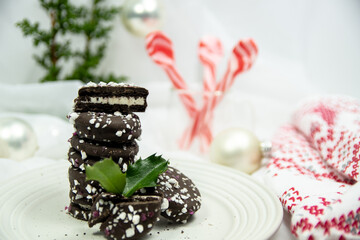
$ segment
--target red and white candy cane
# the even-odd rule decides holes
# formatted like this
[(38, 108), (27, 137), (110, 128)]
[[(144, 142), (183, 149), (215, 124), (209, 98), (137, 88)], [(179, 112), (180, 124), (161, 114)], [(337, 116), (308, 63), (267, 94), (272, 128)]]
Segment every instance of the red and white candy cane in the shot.
[[(216, 89), (216, 67), (219, 62), (223, 56), (223, 49), (221, 41), (217, 38), (212, 36), (206, 36), (201, 38), (199, 42), (198, 49), (198, 56), (203, 66), (203, 91), (204, 89), (203, 98), (203, 105), (211, 98), (214, 93)], [(211, 125), (209, 121), (199, 136), (200, 140), (200, 146), (202, 151), (205, 151), (206, 147), (209, 145), (212, 138), (212, 133), (209, 127)], [(184, 147), (187, 142), (189, 142), (190, 133), (191, 129), (187, 128), (184, 133), (180, 141), (180, 147)]]
[[(213, 97), (216, 89), (216, 69), (218, 64), (224, 55), (223, 51), (223, 47), (221, 41), (217, 38), (213, 36), (206, 36), (201, 38), (199, 42), (198, 51), (198, 55), (201, 62), (203, 66), (203, 87), (204, 91), (203, 104), (206, 104), (209, 99)], [(203, 134), (200, 135), (200, 146), (202, 151), (205, 151), (206, 148), (210, 143), (212, 139), (212, 132), (207, 130), (209, 130), (211, 125), (212, 115), (206, 123), (207, 125), (202, 132)], [(208, 131), (205, 135), (204, 131)]]
[(241, 73), (246, 71), (250, 69), (255, 61), (258, 53), (258, 47), (253, 39), (247, 39), (243, 40), (240, 40), (234, 47), (230, 56), (228, 63), (227, 69), (223, 78), (217, 83), (216, 91), (221, 92), (218, 97), (211, 98), (210, 106), (203, 110), (208, 110), (213, 111), (216, 106), (221, 100), (227, 90), (228, 91), (233, 84), (236, 77)]
[(203, 74), (203, 85), (205, 98), (214, 92), (216, 88), (216, 65), (219, 63), (223, 56), (223, 49), (221, 41), (217, 37), (207, 36), (201, 39), (199, 43), (198, 51), (198, 55), (200, 60), (203, 65), (204, 69)]
[(258, 53), (258, 49), (256, 43), (251, 39), (247, 39), (245, 40), (240, 40), (234, 47), (228, 63), (227, 69), (223, 78), (218, 83), (216, 87), (216, 91), (223, 93), (218, 96), (214, 95), (214, 97), (210, 98), (207, 103), (206, 102), (194, 119), (191, 129), (191, 134), (189, 138), (189, 142), (185, 146), (190, 146), (194, 138), (201, 133), (209, 120), (211, 120), (211, 116), (213, 113), (214, 109), (221, 100), (224, 94), (232, 85), (237, 75), (245, 71), (250, 69), (254, 62)]
[(232, 85), (237, 75), (241, 73), (250, 69), (255, 61), (258, 53), (258, 48), (256, 44), (253, 39), (247, 39), (245, 40), (240, 40), (234, 47), (228, 63), (228, 66), (224, 78), (218, 83), (217, 88), (218, 91), (227, 91)]
[(179, 91), (179, 96), (185, 107), (190, 117), (194, 117), (198, 109), (197, 109), (195, 100), (191, 94), (187, 90), (188, 88), (186, 83), (179, 73), (175, 66), (174, 51), (173, 53), (172, 41), (166, 36), (161, 32), (157, 31), (151, 33), (147, 35), (146, 40), (146, 49), (151, 59), (158, 65), (163, 68), (166, 73), (170, 79), (174, 87), (179, 90), (185, 90), (185, 91)]

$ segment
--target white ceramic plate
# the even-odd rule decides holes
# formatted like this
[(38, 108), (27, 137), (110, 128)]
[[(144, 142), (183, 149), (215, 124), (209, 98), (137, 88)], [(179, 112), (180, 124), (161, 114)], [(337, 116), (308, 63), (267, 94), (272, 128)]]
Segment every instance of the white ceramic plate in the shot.
[[(143, 240), (178, 240), (187, 239), (191, 240), (198, 239), (215, 240), (226, 239), (230, 240), (251, 239), (267, 239), (275, 232), (281, 223), (283, 211), (279, 200), (263, 186), (250, 177), (237, 171), (227, 168), (212, 164), (180, 160), (172, 160), (171, 165), (179, 169), (193, 180), (198, 187), (202, 195), (202, 207), (187, 224), (170, 224), (162, 219)], [(64, 160), (64, 162), (29, 172), (10, 181), (0, 187), (0, 240), (25, 240), (44, 239), (48, 240), (97, 239), (105, 239), (96, 226), (92, 228), (88, 227), (86, 222), (77, 220), (66, 214), (64, 208), (69, 202), (68, 194), (69, 188), (67, 174), (68, 162)]]

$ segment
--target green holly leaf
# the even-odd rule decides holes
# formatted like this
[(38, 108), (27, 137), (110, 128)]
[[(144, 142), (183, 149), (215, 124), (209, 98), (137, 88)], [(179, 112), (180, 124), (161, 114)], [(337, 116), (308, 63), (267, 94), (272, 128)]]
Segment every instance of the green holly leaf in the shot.
[(169, 162), (160, 156), (154, 154), (144, 159), (140, 159), (133, 164), (129, 165), (128, 169), (126, 173), (126, 184), (123, 192), (123, 196), (129, 197), (136, 191), (142, 188), (147, 187), (155, 187), (158, 176), (162, 173), (166, 171), (168, 166)]
[(114, 162), (109, 158), (108, 158), (94, 164), (93, 166), (88, 166), (90, 165), (85, 166), (86, 174), (86, 180), (94, 180), (99, 182), (100, 184), (106, 191), (117, 194), (122, 194), (126, 183), (126, 173), (122, 173), (121, 169), (120, 169), (119, 165)]

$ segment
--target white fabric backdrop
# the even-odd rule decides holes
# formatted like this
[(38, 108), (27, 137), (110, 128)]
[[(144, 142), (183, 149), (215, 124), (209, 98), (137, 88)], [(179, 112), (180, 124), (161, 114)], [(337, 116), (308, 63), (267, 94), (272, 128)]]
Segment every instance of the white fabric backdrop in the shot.
[[(286, 0), (257, 0), (253, 1), (245, 0), (240, 1), (230, 0), (217, 1), (213, 0), (163, 0), (166, 16), (163, 30), (174, 40), (178, 65), (188, 81), (192, 82), (200, 80), (201, 67), (196, 57), (197, 42), (203, 34), (215, 34), (223, 39), (226, 49), (231, 49), (233, 44), (240, 38), (247, 37), (252, 37), (258, 42), (260, 51), (259, 59), (275, 73), (285, 76), (287, 84), (296, 84), (324, 92), (349, 94), (355, 96), (360, 96), (357, 90), (360, 85), (360, 69), (357, 65), (360, 61), (360, 2), (356, 0), (341, 1), (331, 0), (296, 0), (290, 2)], [(32, 54), (37, 51), (32, 48), (32, 42), (30, 38), (24, 38), (20, 30), (14, 24), (25, 17), (33, 20), (42, 22), (42, 26), (47, 27), (48, 20), (44, 13), (40, 8), (37, 0), (2, 0), (0, 4), (0, 81), (13, 83), (26, 82), (34, 82), (42, 76), (42, 71), (32, 59)], [(111, 71), (129, 76), (137, 83), (150, 82), (156, 80), (167, 81), (160, 69), (156, 68), (145, 54), (143, 39), (135, 37), (128, 33), (117, 17), (114, 30), (108, 49), (107, 56), (101, 67), (100, 71)], [(273, 90), (278, 85), (272, 83), (273, 79), (269, 78), (256, 79), (260, 82), (255, 88), (268, 89), (268, 85), (273, 86), (269, 91)], [(251, 83), (242, 82), (236, 85), (242, 88), (252, 87)], [(117, 5), (121, 5), (124, 0), (109, 0)]]

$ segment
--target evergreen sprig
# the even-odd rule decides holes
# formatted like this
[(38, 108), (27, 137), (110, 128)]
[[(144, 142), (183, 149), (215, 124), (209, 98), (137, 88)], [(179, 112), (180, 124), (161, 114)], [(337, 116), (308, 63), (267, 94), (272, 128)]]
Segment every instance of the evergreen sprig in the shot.
[[(50, 19), (50, 29), (46, 30), (40, 28), (38, 23), (31, 23), (27, 18), (16, 24), (23, 32), (24, 36), (31, 36), (35, 47), (44, 47), (42, 54), (35, 54), (34, 58), (39, 65), (46, 71), (45, 76), (40, 80), (41, 82), (50, 81), (55, 81), (61, 79), (78, 79), (84, 82), (90, 82), (88, 81), (98, 82), (102, 81), (107, 82), (120, 82), (127, 79), (122, 76), (115, 76), (114, 74), (102, 75), (96, 75), (95, 71), (105, 55), (106, 46), (109, 39), (109, 34), (112, 29), (111, 23), (113, 19), (119, 11), (119, 8), (103, 6), (104, 0), (93, 0), (91, 7), (81, 6), (76, 6), (70, 3), (69, 0), (39, 0), (42, 7), (47, 13)], [(75, 34), (85, 36), (85, 43), (82, 50), (72, 50), (70, 36)], [(71, 73), (63, 73), (63, 66), (68, 59), (74, 61), (74, 66)]]
[(85, 165), (86, 180), (93, 180), (98, 181), (105, 190), (112, 193), (122, 195), (126, 197), (129, 197), (134, 194), (137, 190), (148, 187), (155, 187), (159, 175), (167, 170), (169, 162), (160, 156), (154, 154), (144, 159), (140, 159), (134, 163), (129, 165), (127, 170), (124, 174), (120, 169), (119, 165), (114, 162), (110, 157), (95, 163), (93, 166)]
[(101, 75), (96, 75), (95, 71), (105, 54), (106, 46), (109, 38), (109, 34), (113, 27), (110, 24), (114, 17), (119, 11), (119, 9), (115, 7), (106, 7), (101, 4), (105, 1), (103, 0), (93, 0), (92, 6), (90, 9), (86, 8), (82, 8), (83, 15), (81, 17), (81, 21), (78, 21), (74, 28), (75, 32), (85, 36), (85, 45), (83, 51), (78, 51), (73, 54), (76, 58), (75, 68), (72, 74), (67, 77), (69, 79), (87, 79), (88, 81), (99, 82), (101, 81), (106, 82), (120, 82), (126, 79), (123, 77), (116, 77), (115, 75), (111, 74), (105, 76)]

